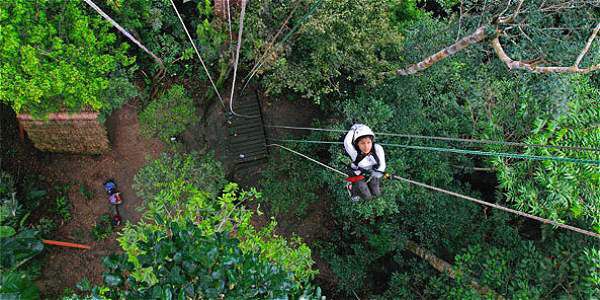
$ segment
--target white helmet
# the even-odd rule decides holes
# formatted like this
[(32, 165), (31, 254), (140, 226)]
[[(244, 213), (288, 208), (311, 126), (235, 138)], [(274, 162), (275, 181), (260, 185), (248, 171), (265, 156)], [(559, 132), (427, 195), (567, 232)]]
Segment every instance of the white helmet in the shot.
[(359, 139), (363, 137), (370, 136), (373, 141), (374, 139), (374, 133), (368, 126), (361, 124), (356, 124), (351, 127), (354, 131), (352, 143), (355, 145)]

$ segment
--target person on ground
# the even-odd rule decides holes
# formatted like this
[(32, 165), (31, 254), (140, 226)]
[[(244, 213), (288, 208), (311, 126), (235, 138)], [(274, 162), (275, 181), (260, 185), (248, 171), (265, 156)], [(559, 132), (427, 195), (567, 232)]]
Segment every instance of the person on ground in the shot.
[(351, 200), (356, 202), (361, 199), (369, 200), (380, 195), (381, 195), (380, 182), (386, 167), (384, 150), (382, 146), (374, 143), (374, 133), (369, 127), (363, 124), (354, 124), (344, 138), (344, 148), (352, 161), (350, 165), (349, 176), (356, 176), (363, 175), (367, 177), (352, 184), (351, 193)]

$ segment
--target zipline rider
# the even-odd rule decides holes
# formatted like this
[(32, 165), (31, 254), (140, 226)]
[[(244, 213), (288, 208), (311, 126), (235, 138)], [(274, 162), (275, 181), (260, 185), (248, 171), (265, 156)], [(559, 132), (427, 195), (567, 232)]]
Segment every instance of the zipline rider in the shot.
[(368, 126), (361, 124), (354, 124), (344, 138), (344, 147), (352, 162), (350, 165), (349, 175), (352, 177), (361, 176), (367, 176), (368, 179), (363, 178), (357, 181), (352, 181), (351, 194), (351, 200), (355, 202), (361, 199), (369, 200), (380, 195), (381, 195), (380, 182), (386, 167), (384, 150), (382, 146), (374, 143), (374, 133)]

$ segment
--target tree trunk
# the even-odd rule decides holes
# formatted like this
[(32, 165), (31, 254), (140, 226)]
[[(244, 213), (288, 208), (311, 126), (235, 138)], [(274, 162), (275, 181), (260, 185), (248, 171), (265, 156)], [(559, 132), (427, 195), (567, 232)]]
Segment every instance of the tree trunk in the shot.
[[(452, 279), (456, 279), (457, 273), (453, 270), (452, 265), (436, 256), (428, 250), (420, 246), (416, 243), (412, 241), (408, 240), (406, 243), (406, 249), (425, 260), (435, 269), (447, 275)], [(471, 280), (471, 287), (478, 291), (482, 295), (487, 295), (491, 294), (497, 299), (505, 299), (503, 297), (492, 290), (486, 287), (479, 285), (475, 280)]]
[(414, 74), (420, 71), (424, 70), (428, 68), (432, 65), (456, 53), (473, 44), (477, 43), (481, 41), (486, 37), (485, 30), (486, 26), (481, 26), (471, 34), (464, 37), (450, 46), (445, 48), (434, 54), (428, 57), (422, 61), (416, 64), (411, 65), (405, 69), (401, 69), (396, 71), (397, 75), (404, 76)]

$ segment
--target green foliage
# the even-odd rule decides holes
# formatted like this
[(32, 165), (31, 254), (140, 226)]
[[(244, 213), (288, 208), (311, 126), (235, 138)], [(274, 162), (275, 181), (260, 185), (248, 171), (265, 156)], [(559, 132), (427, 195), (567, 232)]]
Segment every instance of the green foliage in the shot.
[[(285, 55), (280, 55), (270, 58), (271, 62), (264, 65), (266, 74), (262, 83), (270, 94), (279, 95), (290, 91), (319, 103), (329, 95), (344, 97), (353, 94), (356, 85), (375, 86), (381, 82), (379, 73), (395, 67), (400, 48), (401, 35), (390, 24), (390, 9), (394, 6), (386, 1), (339, 1), (323, 0), (313, 15), (301, 25), (301, 29), (289, 44), (275, 46), (285, 51)], [(248, 28), (248, 39), (256, 41), (250, 45), (253, 58), (259, 58), (264, 49), (266, 42), (256, 42), (258, 40), (268, 40), (278, 30), (281, 23), (291, 9), (288, 3), (279, 8), (276, 4), (250, 1)], [(290, 24), (297, 25), (314, 1), (304, 1), (297, 4), (308, 9), (299, 9), (297, 14), (290, 20)], [(276, 15), (273, 11), (282, 12)]]
[(90, 187), (83, 183), (80, 183), (79, 188), (79, 193), (88, 201), (92, 200), (94, 195), (93, 189), (92, 191), (90, 188)]
[(170, 138), (178, 135), (184, 132), (188, 126), (199, 121), (196, 112), (195, 105), (193, 99), (188, 96), (182, 85), (174, 85), (162, 96), (158, 99), (152, 102), (141, 112), (139, 116), (141, 128), (141, 133), (148, 137), (157, 137), (163, 141), (168, 142)]
[(129, 100), (135, 97), (141, 96), (136, 86), (124, 77), (114, 77), (110, 79), (108, 87), (104, 91), (101, 96), (103, 100), (103, 107), (99, 116), (99, 121), (104, 122), (109, 115), (110, 115), (112, 111), (121, 107), (125, 103)]
[[(203, 80), (207, 78), (199, 63), (195, 63), (196, 57), (194, 51), (169, 0), (107, 0), (107, 5), (112, 10), (122, 26), (138, 34), (145, 46), (163, 60), (168, 74), (175, 76), (179, 74), (187, 77), (198, 76)], [(197, 45), (208, 67), (211, 72), (222, 71), (223, 65), (227, 68), (227, 56), (223, 55), (226, 37), (225, 26), (216, 26), (210, 1), (198, 0), (184, 3), (178, 7), (181, 14), (192, 35), (196, 30), (196, 37), (194, 41)], [(155, 72), (159, 67), (148, 55), (138, 49), (140, 61)], [(222, 76), (227, 75), (223, 71)], [(213, 66), (218, 67), (215, 71)]]
[(117, 104), (105, 98), (107, 90), (114, 80), (127, 81), (123, 79), (116, 79), (118, 72), (136, 60), (126, 55), (128, 44), (117, 44), (115, 34), (110, 32), (111, 26), (99, 16), (89, 16), (78, 1), (67, 1), (55, 6), (51, 0), (35, 1), (17, 0), (19, 1), (3, 1), (0, 7), (0, 29), (3, 33), (0, 39), (0, 75), (4, 80), (0, 88), (0, 101), (7, 103), (17, 112), (29, 113), (37, 117), (42, 117), (48, 113), (64, 110), (75, 111), (90, 109), (95, 111), (110, 110)]
[(92, 227), (91, 233), (93, 238), (97, 241), (102, 240), (108, 237), (112, 234), (114, 229), (112, 224), (112, 220), (109, 214), (102, 214), (98, 219), (98, 220), (93, 228)]
[(261, 257), (263, 257), (279, 265), (284, 269), (292, 272), (294, 279), (300, 282), (307, 283), (317, 275), (318, 271), (311, 268), (314, 262), (311, 256), (311, 250), (307, 245), (303, 243), (300, 237), (293, 236), (289, 241), (281, 237), (274, 233), (276, 222), (272, 220), (268, 225), (258, 231), (252, 226), (248, 226), (248, 223), (244, 224), (240, 224), (240, 237), (243, 237), (240, 247), (243, 251), (259, 253)]
[[(501, 187), (508, 201), (514, 202), (515, 207), (540, 216), (562, 221), (578, 219), (582, 220), (581, 224), (590, 224), (596, 232), (600, 232), (600, 167), (596, 166), (567, 163), (521, 161), (511, 162), (507, 160), (495, 159), (494, 164), (497, 169)], [(600, 121), (600, 112), (597, 108), (600, 103), (600, 89), (591, 85), (588, 77), (578, 76), (570, 79), (573, 90), (568, 101), (557, 103), (556, 112), (551, 116), (536, 119), (531, 132), (527, 138), (528, 142), (539, 144), (577, 145), (587, 147), (596, 148), (600, 147), (600, 129), (597, 125)], [(530, 149), (525, 153), (537, 155), (555, 155), (600, 160), (600, 154), (593, 152), (570, 151), (550, 149)]]
[(71, 204), (69, 198), (67, 194), (63, 194), (59, 196), (55, 199), (55, 203), (54, 212), (58, 214), (64, 221), (69, 221), (71, 218)]
[[(589, 246), (590, 244), (561, 236), (546, 249), (538, 246), (531, 242), (524, 241), (517, 243), (512, 247), (488, 247), (484, 250), (479, 245), (471, 247), (463, 254), (456, 258), (455, 268), (461, 276), (457, 281), (457, 285), (468, 285), (470, 276), (476, 275), (481, 284), (511, 298), (562, 298), (591, 299), (600, 295), (600, 283), (593, 281), (594, 271), (593, 262), (599, 260), (598, 249), (590, 248), (596, 255), (585, 253), (580, 246)], [(562, 282), (561, 278), (556, 275), (567, 276), (571, 279), (567, 282)], [(557, 284), (563, 285), (565, 289), (553, 289)], [(552, 272), (547, 271), (548, 267), (552, 267)], [(459, 292), (459, 288), (455, 288), (456, 292)]]
[[(146, 237), (137, 243), (140, 252), (135, 256), (140, 265), (124, 264), (117, 270), (121, 273), (130, 274), (128, 280), (132, 284), (126, 297), (145, 298), (183, 297), (251, 299), (256, 299), (285, 297), (299, 287), (291, 274), (253, 253), (245, 253), (241, 251), (238, 240), (231, 237), (229, 232), (221, 232), (206, 236), (200, 228), (189, 220), (185, 223), (173, 222), (157, 229), (146, 226), (135, 227), (136, 234)], [(107, 285), (116, 288), (124, 283), (119, 273), (105, 273), (104, 280)], [(105, 266), (115, 265), (116, 261), (105, 261)]]
[[(323, 242), (320, 253), (337, 277), (338, 291), (344, 297), (367, 294), (381, 284), (381, 276), (390, 276), (390, 268), (403, 271), (394, 273), (388, 291), (380, 295), (382, 299), (419, 297), (430, 298), (481, 298), (479, 294), (470, 284), (472, 279), (482, 282), (503, 296), (515, 298), (592, 298), (598, 287), (588, 284), (598, 279), (593, 275), (596, 249), (591, 241), (577, 234), (562, 239), (548, 227), (542, 226), (542, 240), (528, 241), (533, 226), (503, 213), (485, 210), (478, 206), (441, 194), (395, 182), (383, 182), (384, 196), (371, 202), (349, 203), (338, 174), (325, 171), (316, 175), (330, 191), (326, 195), (340, 233)], [(330, 124), (315, 126), (347, 129), (353, 120), (367, 124), (377, 131), (439, 136), (468, 137), (592, 147), (598, 147), (597, 106), (598, 92), (589, 76), (542, 75), (519, 72), (509, 73), (503, 64), (490, 58), (484, 50), (486, 45), (481, 43), (436, 64), (419, 76), (393, 77), (375, 87), (363, 86), (349, 99), (330, 100), (329, 108), (339, 117)], [(496, 160), (385, 147), (388, 172), (489, 201), (522, 203), (517, 208), (540, 215), (553, 211), (558, 213), (547, 215), (588, 229), (597, 215), (597, 167), (566, 164)], [(397, 24), (404, 37), (401, 56), (407, 62), (416, 62), (454, 42), (457, 34), (455, 19), (449, 21), (424, 18)], [(494, 253), (478, 252), (469, 258), (478, 263), (460, 266), (464, 278), (453, 280), (431, 268), (429, 264), (402, 250), (405, 238), (414, 241), (446, 260), (466, 254), (470, 246), (476, 245), (482, 249), (495, 248)], [(596, 154), (542, 149), (521, 150), (497, 146), (485, 146), (485, 150), (519, 152), (540, 155), (554, 155), (596, 159)], [(406, 143), (429, 146), (464, 148), (468, 146), (377, 136), (377, 142)], [(453, 166), (478, 166), (496, 166), (501, 190), (494, 190), (494, 174), (473, 174)], [(349, 161), (339, 145), (329, 147), (328, 164), (342, 170)], [(480, 176), (491, 179), (490, 186), (481, 188), (482, 195), (470, 187), (469, 182), (477, 183)], [(317, 191), (320, 187), (293, 181), (289, 190)], [(577, 259), (576, 267), (555, 268), (556, 263), (567, 260), (569, 256), (586, 258)], [(306, 139), (336, 141), (340, 135), (317, 133)], [(572, 277), (585, 284), (572, 284), (566, 289), (553, 289)], [(316, 147), (305, 147), (302, 151), (314, 157), (325, 157)], [(582, 11), (578, 24), (590, 21)], [(556, 250), (563, 243), (571, 244), (573, 248)], [(475, 20), (464, 20), (463, 26), (472, 26)], [(525, 54), (525, 48), (506, 46)], [(551, 46), (562, 47), (562, 39)]]
[[(162, 154), (160, 158), (143, 168), (136, 177), (134, 187), (138, 194), (146, 199), (146, 217), (160, 224), (169, 220), (196, 220), (197, 226), (207, 234), (235, 230), (241, 242), (240, 247), (243, 251), (257, 253), (261, 258), (271, 261), (293, 275), (294, 280), (305, 283), (312, 279), (316, 273), (311, 269), (312, 261), (309, 248), (298, 239), (294, 239), (290, 242), (273, 234), (275, 222), (257, 231), (251, 224), (252, 212), (239, 205), (245, 202), (260, 198), (261, 194), (252, 189), (248, 191), (238, 191), (237, 185), (232, 183), (225, 185), (222, 168), (210, 153), (199, 160), (196, 154), (186, 155), (176, 154), (172, 155)], [(121, 244), (126, 252), (137, 253), (136, 247), (129, 248), (136, 239), (144, 238), (125, 227)], [(131, 256), (132, 261), (137, 261)]]
[(11, 271), (7, 272), (2, 272), (0, 275), (0, 298), (5, 299), (40, 299), (39, 290), (35, 284), (30, 278), (27, 274), (20, 272), (16, 271)]
[[(141, 39), (146, 47), (162, 59), (169, 73), (177, 73), (182, 71), (181, 64), (188, 65), (193, 57), (193, 49), (187, 39), (179, 21), (172, 8), (169, 0), (107, 0), (107, 5), (113, 11), (115, 19), (126, 29), (136, 33)], [(149, 65), (150, 69), (156, 71), (159, 66), (145, 53), (140, 49), (135, 49), (138, 51), (139, 61), (144, 65)], [(178, 60), (180, 63), (176, 64)]]
[[(257, 232), (250, 222), (253, 213), (236, 204), (261, 196), (255, 191), (239, 192), (236, 184), (231, 183), (225, 186), (223, 194), (218, 198), (196, 188), (182, 178), (176, 178), (170, 185), (163, 188), (156, 197), (147, 203), (147, 208), (142, 221), (135, 225), (127, 224), (118, 240), (125, 254), (106, 258), (104, 262), (107, 271), (103, 276), (105, 284), (111, 288), (108, 297), (122, 296), (138, 298), (171, 297), (225, 297), (250, 299), (282, 297), (288, 295), (300, 295), (307, 292), (306, 285), (315, 273), (309, 268), (313, 264), (308, 247), (296, 239), (291, 244), (272, 234), (274, 224)], [(119, 290), (125, 284), (129, 285), (126, 290)], [(197, 284), (190, 284), (194, 278), (198, 279)]]
[(269, 205), (270, 212), (275, 215), (287, 213), (294, 214), (300, 217), (304, 216), (307, 208), (310, 204), (319, 200), (319, 196), (316, 191), (320, 185), (319, 174), (320, 170), (315, 168), (315, 166), (307, 164), (292, 154), (286, 151), (280, 151), (277, 159), (270, 160), (269, 164), (262, 173), (261, 184), (263, 187), (262, 192), (263, 196), (260, 201)]
[[(417, 3), (420, 0), (404, 0), (391, 7), (391, 11), (390, 22), (394, 25), (400, 27), (406, 22), (407, 23), (425, 18), (426, 12), (422, 10), (417, 7)], [(451, 2), (456, 0), (442, 0)]]
[[(396, 272), (392, 277), (389, 288), (380, 299), (401, 298), (406, 295), (418, 294), (426, 298), (463, 299), (495, 298), (490, 293), (513, 299), (538, 299), (542, 298), (555, 299), (593, 299), (600, 295), (600, 283), (597, 279), (598, 247), (590, 240), (586, 241), (570, 234), (558, 234), (543, 243), (514, 239), (510, 241), (497, 235), (492, 235), (489, 243), (485, 242), (468, 246), (466, 250), (454, 258), (453, 270), (457, 279), (451, 280), (444, 275), (432, 273), (430, 268), (423, 268), (417, 264), (409, 272)], [(490, 291), (485, 298), (472, 288), (472, 280), (476, 280), (481, 287), (485, 287)]]
[(39, 178), (28, 176), (23, 180), (22, 184), (23, 195), (17, 195), (17, 189), (15, 181), (9, 173), (2, 171), (0, 173), (0, 236), (6, 237), (11, 236), (20, 230), (26, 227), (28, 219), (32, 211), (36, 209), (39, 205), (40, 200), (44, 199), (47, 192), (39, 187)]
[(57, 228), (57, 224), (51, 219), (45, 218), (41, 218), (38, 222), (38, 224), (36, 224), (35, 229), (40, 232), (40, 236), (47, 237), (49, 237)]
[(210, 197), (215, 197), (219, 194), (226, 182), (222, 165), (215, 157), (213, 153), (204, 154), (201, 158), (197, 153), (185, 154), (174, 153), (172, 154), (162, 153), (159, 158), (144, 166), (135, 176), (134, 181), (133, 188), (138, 196), (146, 201), (154, 201), (161, 190), (167, 189), (171, 187), (173, 182), (180, 180), (197, 187), (202, 190), (208, 193)]
[(9, 174), (1, 170), (0, 175), (0, 299), (36, 299), (39, 295), (39, 290), (32, 281), (36, 272), (25, 268), (26, 264), (43, 250), (43, 245), (36, 230), (29, 229), (26, 222), (32, 210), (36, 208), (40, 199), (44, 197), (46, 192), (37, 188), (29, 176), (23, 185), (26, 197), (18, 197), (14, 178)]
[(2, 255), (0, 263), (0, 268), (3, 272), (8, 270), (13, 271), (17, 269), (42, 251), (44, 247), (41, 241), (38, 237), (36, 231), (27, 229), (21, 231), (14, 236), (3, 238), (0, 241)]

